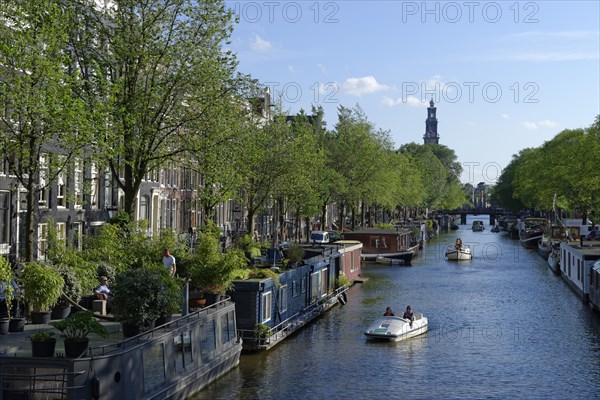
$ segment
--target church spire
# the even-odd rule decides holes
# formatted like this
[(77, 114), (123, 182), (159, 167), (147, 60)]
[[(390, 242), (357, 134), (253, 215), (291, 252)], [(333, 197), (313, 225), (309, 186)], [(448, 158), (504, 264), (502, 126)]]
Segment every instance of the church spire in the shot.
[(432, 97), (429, 103), (430, 105), (427, 110), (428, 112), (428, 116), (426, 120), (426, 131), (424, 137), (424, 144), (428, 144), (432, 143), (439, 144), (439, 136), (437, 130), (437, 125), (438, 121), (436, 117), (436, 108)]

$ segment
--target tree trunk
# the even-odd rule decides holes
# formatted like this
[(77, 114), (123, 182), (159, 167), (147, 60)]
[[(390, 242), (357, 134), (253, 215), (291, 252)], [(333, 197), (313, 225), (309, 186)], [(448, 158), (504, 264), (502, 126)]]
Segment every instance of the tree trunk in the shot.
[(35, 201), (35, 194), (34, 183), (32, 179), (29, 179), (27, 186), (27, 200), (26, 219), (25, 224), (26, 228), (25, 243), (25, 258), (27, 262), (32, 262), (34, 254), (34, 235), (35, 231), (34, 218), (36, 206)]

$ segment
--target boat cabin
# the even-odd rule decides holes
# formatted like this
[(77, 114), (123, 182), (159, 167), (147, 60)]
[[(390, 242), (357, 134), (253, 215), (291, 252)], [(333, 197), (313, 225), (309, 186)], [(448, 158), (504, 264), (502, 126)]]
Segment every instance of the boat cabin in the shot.
[(580, 246), (580, 242), (571, 242), (562, 242), (560, 245), (560, 256), (561, 276), (567, 283), (584, 302), (588, 302), (590, 295), (590, 283), (592, 274), (591, 271), (593, 266), (596, 261), (600, 260), (600, 244)]
[(367, 229), (359, 231), (352, 231), (344, 232), (344, 239), (359, 241), (363, 246), (362, 250), (363, 258), (368, 259), (370, 257), (374, 259), (378, 256), (386, 257), (391, 257), (395, 254), (413, 250), (417, 245), (412, 233), (412, 229), (402, 228), (396, 228), (395, 230), (379, 229)]

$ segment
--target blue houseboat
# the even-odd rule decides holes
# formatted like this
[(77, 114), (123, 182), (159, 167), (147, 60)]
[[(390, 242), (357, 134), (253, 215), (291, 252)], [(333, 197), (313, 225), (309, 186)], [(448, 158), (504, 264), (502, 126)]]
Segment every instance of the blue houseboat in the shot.
[(274, 346), (312, 320), (338, 303), (346, 304), (346, 292), (353, 279), (360, 274), (361, 243), (348, 241), (340, 244), (304, 247), (305, 256), (302, 262), (298, 265), (278, 273), (277, 281), (272, 278), (261, 278), (236, 281), (231, 296), (236, 306), (237, 324), (239, 333), (243, 341), (243, 349), (248, 352), (267, 350)]

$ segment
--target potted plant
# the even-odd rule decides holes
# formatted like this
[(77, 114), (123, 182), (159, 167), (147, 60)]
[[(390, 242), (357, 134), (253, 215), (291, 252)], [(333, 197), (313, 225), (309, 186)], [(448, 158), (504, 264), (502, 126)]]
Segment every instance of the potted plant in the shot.
[(38, 263), (30, 263), (25, 266), (21, 275), (21, 279), (23, 286), (23, 299), (32, 305), (34, 311), (31, 313), (32, 323), (48, 323), (50, 320), (51, 309), (56, 303), (61, 294), (64, 283), (64, 281), (57, 270), (49, 266)]
[(203, 292), (207, 300), (205, 304), (211, 304), (220, 299), (233, 286), (232, 281), (246, 269), (247, 265), (247, 260), (241, 249), (233, 249), (225, 253), (220, 253), (219, 238), (219, 230), (215, 227), (213, 223), (208, 223), (202, 230), (193, 260), (188, 266), (188, 272), (191, 278), (192, 284)]
[(14, 297), (14, 292), (15, 290), (12, 269), (7, 259), (3, 257), (0, 257), (0, 294), (3, 298), (6, 310), (6, 314), (0, 316), (0, 334), (4, 335), (9, 332), (9, 327), (12, 304)]
[(84, 353), (88, 347), (89, 341), (89, 335), (92, 333), (104, 338), (108, 337), (108, 331), (93, 315), (93, 313), (89, 311), (75, 313), (67, 318), (59, 321), (50, 322), (49, 324), (61, 332), (63, 339), (64, 337), (65, 354), (67, 358), (78, 358)]
[(156, 325), (159, 326), (170, 322), (173, 314), (179, 312), (183, 303), (183, 280), (172, 276), (166, 269), (161, 267), (160, 271), (164, 287), (163, 295), (159, 296), (160, 303), (159, 306), (159, 316), (156, 321)]
[(162, 278), (161, 273), (155, 270), (141, 269), (136, 269), (123, 272), (117, 276), (111, 290), (113, 295), (112, 302), (112, 310), (115, 319), (122, 323), (123, 331), (124, 336), (129, 337), (134, 336), (153, 327), (157, 318), (160, 316), (162, 306), (167, 303), (164, 284)]
[(32, 357), (53, 357), (56, 344), (56, 339), (53, 332), (44, 331), (40, 331), (29, 336), (32, 346)]
[(63, 319), (68, 317), (71, 311), (71, 303), (66, 299), (69, 299), (75, 303), (80, 302), (82, 289), (81, 288), (80, 282), (74, 270), (68, 266), (63, 264), (56, 265), (56, 269), (63, 279), (64, 283), (61, 296), (59, 298), (56, 304), (52, 309), (51, 319), (54, 320)]

